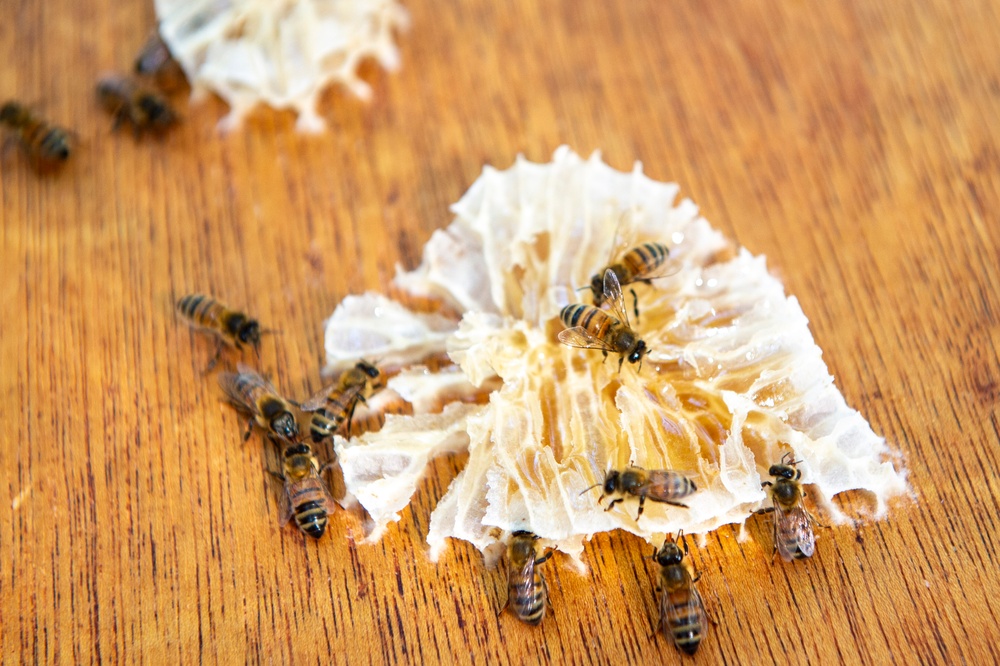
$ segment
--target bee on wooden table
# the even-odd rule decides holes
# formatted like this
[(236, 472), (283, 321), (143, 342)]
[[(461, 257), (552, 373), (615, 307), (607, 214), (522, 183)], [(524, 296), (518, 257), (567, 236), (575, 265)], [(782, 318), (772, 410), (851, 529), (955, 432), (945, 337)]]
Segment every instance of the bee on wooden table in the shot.
[[(660, 549), (654, 553), (653, 559), (661, 566), (658, 589), (660, 594), (658, 627), (663, 630), (664, 635), (672, 639), (676, 647), (688, 655), (694, 655), (703, 637), (706, 621), (706, 615), (702, 599), (695, 586), (701, 575), (692, 576), (691, 572), (683, 565), (683, 559), (689, 553), (682, 531), (676, 541), (666, 540)], [(683, 544), (683, 550), (678, 544)]]
[(800, 461), (793, 460), (790, 452), (783, 455), (780, 464), (771, 465), (768, 473), (775, 478), (775, 482), (766, 481), (762, 482), (762, 487), (771, 487), (769, 492), (773, 505), (756, 513), (774, 512), (773, 527), (774, 544), (772, 555), (776, 552), (787, 562), (812, 556), (815, 548), (815, 537), (812, 525), (815, 520), (803, 504), (803, 493), (800, 482), (801, 472), (795, 467)]
[(138, 75), (150, 77), (156, 84), (159, 89), (169, 93), (180, 89), (186, 80), (184, 72), (178, 63), (172, 56), (167, 46), (158, 33), (154, 32), (147, 41), (137, 57), (135, 64), (135, 71)]
[(293, 405), (279, 394), (269, 381), (247, 366), (239, 364), (237, 373), (227, 372), (221, 373), (218, 378), (219, 384), (235, 408), (251, 415), (247, 430), (243, 438), (244, 442), (249, 438), (254, 421), (268, 433), (269, 437), (288, 442), (298, 441), (299, 429)]
[(123, 122), (130, 122), (136, 135), (147, 131), (156, 134), (162, 133), (178, 122), (179, 118), (168, 101), (159, 94), (141, 85), (127, 76), (113, 74), (102, 77), (96, 87), (98, 99), (102, 105), (114, 118), (113, 129), (117, 130)]
[(217, 363), (224, 345), (241, 349), (246, 345), (251, 346), (259, 359), (259, 347), (262, 330), (258, 322), (242, 312), (232, 310), (213, 298), (203, 294), (189, 294), (180, 299), (176, 306), (178, 311), (191, 325), (209, 332), (217, 338), (216, 352), (206, 371), (211, 370)]
[(567, 328), (558, 334), (559, 341), (568, 346), (601, 350), (606, 360), (608, 352), (620, 354), (619, 373), (625, 358), (631, 363), (639, 363), (640, 370), (643, 356), (649, 352), (646, 345), (630, 327), (620, 284), (614, 272), (609, 269), (604, 273), (604, 298), (611, 303), (612, 315), (597, 307), (584, 304), (576, 304), (565, 306), (560, 313), (560, 318)]
[(35, 114), (27, 107), (15, 101), (7, 101), (0, 109), (0, 123), (11, 131), (18, 141), (35, 169), (40, 172), (50, 171), (64, 163), (71, 155), (73, 142), (70, 131), (49, 123)]
[(644, 470), (635, 466), (622, 471), (610, 470), (603, 481), (593, 485), (582, 491), (581, 495), (598, 486), (602, 486), (602, 493), (598, 501), (599, 505), (606, 496), (618, 495), (604, 510), (609, 511), (617, 504), (623, 501), (626, 495), (638, 497), (639, 501), (637, 520), (643, 513), (646, 500), (687, 508), (687, 506), (677, 501), (695, 492), (697, 488), (694, 482), (679, 472), (668, 470)]
[(378, 368), (363, 360), (342, 374), (335, 385), (325, 388), (301, 405), (303, 411), (312, 413), (310, 420), (310, 431), (313, 442), (319, 442), (335, 433), (346, 420), (348, 428), (358, 402), (364, 403), (375, 393), (385, 387), (385, 378)]
[(283, 481), (284, 487), (280, 502), (281, 506), (281, 525), (285, 523), (294, 516), (297, 527), (308, 536), (317, 539), (324, 534), (328, 524), (328, 516), (334, 512), (336, 506), (327, 486), (321, 475), (330, 464), (321, 466), (308, 443), (304, 441), (286, 443), (282, 451), (283, 463), (283, 473), (270, 472), (274, 476)]
[(548, 591), (540, 566), (552, 556), (550, 552), (539, 558), (535, 543), (538, 538), (535, 534), (523, 530), (513, 532), (508, 545), (508, 597), (500, 613), (510, 606), (514, 614), (522, 621), (531, 625), (538, 625), (543, 619), (548, 601)]
[[(639, 282), (651, 285), (651, 280), (663, 276), (657, 274), (669, 256), (669, 248), (661, 243), (647, 242), (629, 250), (622, 255), (620, 260), (605, 267), (592, 276), (590, 287), (592, 293), (594, 306), (601, 307), (605, 300), (605, 273), (610, 270), (615, 276), (622, 287)], [(638, 321), (639, 315), (636, 291), (630, 288), (633, 299), (634, 312)]]

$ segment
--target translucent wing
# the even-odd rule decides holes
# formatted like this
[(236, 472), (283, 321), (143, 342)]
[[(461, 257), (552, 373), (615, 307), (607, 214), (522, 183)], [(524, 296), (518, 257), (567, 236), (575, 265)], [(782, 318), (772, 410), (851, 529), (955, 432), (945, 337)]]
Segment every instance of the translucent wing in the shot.
[(568, 346), (581, 348), (598, 349), (614, 353), (618, 352), (606, 342), (592, 335), (582, 327), (575, 327), (560, 331), (558, 335), (559, 341)]
[(310, 412), (318, 410), (326, 405), (329, 395), (334, 391), (336, 387), (332, 385), (323, 388), (300, 404), (300, 409), (305, 412)]
[(650, 500), (670, 502), (688, 496), (696, 490), (696, 486), (682, 473), (670, 470), (652, 470), (647, 473), (648, 484), (647, 489), (647, 496)]
[(815, 548), (815, 536), (812, 529), (809, 513), (801, 503), (789, 510), (782, 508), (780, 504), (774, 503), (775, 533), (775, 545), (783, 560), (788, 561), (812, 556)]
[(617, 277), (613, 270), (607, 269), (604, 275), (604, 301), (610, 304), (614, 316), (628, 327), (629, 322), (621, 286)]
[[(661, 627), (665, 635), (677, 644), (679, 639), (682, 635), (689, 641), (700, 642), (706, 621), (706, 615), (702, 599), (693, 581), (688, 578), (687, 585), (670, 591), (663, 589), (660, 599)], [(680, 637), (674, 632), (677, 627), (688, 628), (687, 632), (682, 631)]]
[(534, 575), (535, 563), (535, 557), (528, 557), (523, 565), (518, 569), (511, 569), (511, 585), (515, 600), (516, 599), (528, 600), (534, 598), (534, 587), (535, 579)]
[(246, 383), (246, 379), (242, 373), (223, 372), (218, 375), (218, 383), (232, 404), (239, 409), (255, 416), (259, 415), (256, 403), (248, 398), (249, 396), (245, 389)]

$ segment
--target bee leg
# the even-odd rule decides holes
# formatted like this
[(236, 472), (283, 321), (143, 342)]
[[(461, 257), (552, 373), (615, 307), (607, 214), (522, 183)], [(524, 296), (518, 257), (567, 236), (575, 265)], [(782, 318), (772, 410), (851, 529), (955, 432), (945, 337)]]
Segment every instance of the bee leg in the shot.
[(768, 507), (756, 510), (754, 513), (757, 514), (765, 514), (774, 512), (775, 510), (773, 506), (769, 507)]
[(646, 495), (640, 495), (639, 498), (638, 512), (636, 517), (636, 521), (638, 521), (644, 511), (644, 504), (646, 499)]
[(254, 420), (252, 416), (248, 421), (247, 428), (243, 436), (242, 443), (245, 444), (250, 437), (252, 432)]
[(606, 361), (608, 354), (606, 350), (602, 350), (603, 358), (602, 363), (606, 362)]
[(322, 474), (329, 470), (338, 465), (338, 461), (335, 457), (329, 460), (320, 467), (319, 473)]
[(761, 488), (773, 486), (773, 483), (769, 481), (765, 481), (761, 483)]
[[(619, 359), (619, 366), (618, 370), (619, 374), (620, 374), (625, 357), (624, 355), (621, 355)], [(606, 353), (605, 351), (605, 355), (606, 357)]]
[(540, 565), (546, 562), (552, 556), (552, 551), (550, 551), (541, 557), (535, 560), (535, 566)]
[(605, 509), (605, 512), (609, 511), (617, 504), (622, 502), (624, 498), (617, 498), (619, 499), (612, 500), (609, 504)]
[(221, 340), (217, 340), (215, 353), (213, 357), (209, 363), (203, 371), (203, 375), (207, 374), (213, 370), (217, 364), (220, 358), (223, 348), (223, 344)]
[(674, 506), (687, 509), (690, 507), (687, 505), (679, 502), (671, 501), (664, 501), (663, 503), (673, 506)]
[(633, 287), (629, 289), (633, 298), (633, 306), (637, 325), (639, 322), (639, 311), (637, 303), (637, 295)]

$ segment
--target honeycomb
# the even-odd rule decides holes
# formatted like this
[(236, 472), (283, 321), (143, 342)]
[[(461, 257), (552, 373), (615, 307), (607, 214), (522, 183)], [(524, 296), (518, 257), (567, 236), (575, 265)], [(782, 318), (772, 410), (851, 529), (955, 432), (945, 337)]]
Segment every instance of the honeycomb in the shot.
[[(760, 483), (785, 452), (793, 453), (811, 496), (833, 523), (847, 519), (829, 500), (843, 491), (859, 489), (873, 494), (874, 518), (885, 514), (888, 498), (906, 491), (905, 474), (894, 466), (887, 445), (837, 391), (798, 302), (767, 269), (764, 259), (734, 246), (704, 220), (691, 200), (678, 199), (678, 186), (649, 180), (638, 163), (630, 173), (616, 172), (595, 155), (585, 160), (563, 146), (546, 165), (520, 159), (504, 172), (488, 167), (452, 210), (456, 219), (427, 242), (421, 265), (412, 271), (397, 270), (390, 296), (372, 293), (346, 298), (326, 323), (328, 372), (342, 370), (364, 356), (401, 369), (388, 386), (415, 405), (412, 415), (388, 416), (383, 430), (336, 442), (348, 491), (372, 517), (371, 539), (377, 539), (410, 500), (429, 461), (440, 454), (468, 450), (468, 462), (433, 510), (427, 540), (435, 560), (451, 537), (466, 540), (485, 552), (514, 530), (528, 530), (542, 537), (542, 543), (579, 559), (584, 541), (597, 532), (622, 528), (654, 543), (670, 532), (703, 533), (731, 523), (741, 524), (767, 500)], [(635, 284), (640, 317), (630, 323), (652, 350), (640, 365), (619, 365), (613, 354), (606, 362), (599, 351), (559, 344), (560, 308), (591, 297), (583, 287), (622, 250), (648, 240), (669, 246), (668, 272), (648, 285)], [(680, 471), (696, 482), (699, 491), (683, 500), (687, 508), (649, 502), (637, 521), (637, 500), (631, 497), (608, 512), (598, 503), (599, 489), (584, 493), (610, 470), (629, 466)], [(420, 363), (445, 354), (455, 365), (431, 370)]]

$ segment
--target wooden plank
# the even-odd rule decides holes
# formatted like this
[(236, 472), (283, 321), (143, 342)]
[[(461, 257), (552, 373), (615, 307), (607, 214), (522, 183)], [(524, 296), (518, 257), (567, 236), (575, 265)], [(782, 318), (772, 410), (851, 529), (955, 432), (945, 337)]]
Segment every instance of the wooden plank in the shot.
[[(451, 220), (447, 210), (487, 164), (506, 168), (519, 152), (541, 162), (562, 142), (625, 170), (638, 158), (653, 178), (677, 181), (713, 223), (754, 252), (763, 253), (802, 306), (843, 393), (898, 450), (914, 492), (883, 521), (821, 531), (816, 558), (796, 565), (771, 564), (767, 519), (750, 520), (743, 544), (732, 529), (719, 530), (696, 553), (703, 594), (716, 621), (695, 660), (705, 663), (997, 663), (1000, 409), (1000, 258), (998, 9), (992, 2), (688, 3), (465, 2), (453, 7), (412, 0), (413, 30), (400, 39), (404, 68), (394, 76), (366, 66), (376, 97), (369, 106), (332, 91), (321, 108), (332, 129), (318, 138), (295, 135), (290, 114), (260, 112), (238, 133), (219, 137), (213, 126), (225, 111), (218, 101), (183, 109), (186, 123), (163, 141), (136, 141), (127, 132), (116, 134), (92, 99), (92, 84), (102, 70), (127, 68), (153, 22), (152, 7), (99, 0), (7, 0), (0, 25), (0, 87), (79, 132), (80, 149), (62, 174), (38, 179), (13, 149), (0, 160), (1, 265), (0, 388), (5, 426), (0, 434), (0, 641), (4, 662), (204, 662), (470, 663), (593, 663), (677, 660), (680, 655), (661, 637), (650, 638), (655, 570), (646, 545), (624, 534), (599, 535), (587, 547), (588, 574), (579, 575), (558, 555), (547, 566), (554, 610), (538, 629), (495, 614), (505, 591), (501, 571), (487, 571), (474, 548), (458, 542), (433, 566), (423, 545), (429, 513), (465, 460), (437, 460), (411, 506), (378, 546), (362, 545), (363, 516), (338, 511), (329, 536), (316, 544), (277, 524), (276, 488), (262, 469), (274, 455), (256, 442), (239, 446), (241, 422), (201, 373), (213, 348), (174, 319), (173, 299), (195, 289), (217, 294), (283, 331), (263, 344), (263, 362), (282, 389), (299, 396), (318, 386), (322, 356), (321, 322), (344, 295), (380, 286), (398, 263), (413, 267), (430, 232)], [(844, 510), (861, 516), (872, 509), (868, 497), (843, 496)]]

